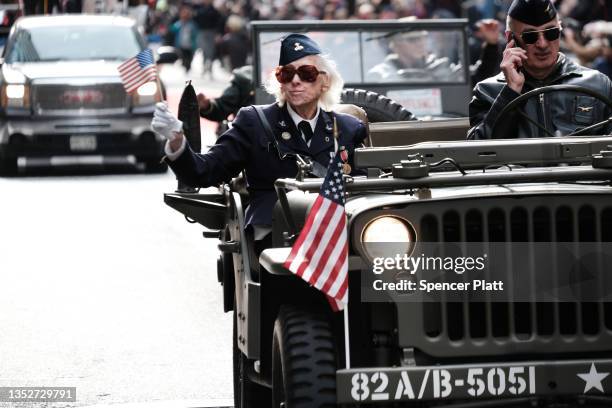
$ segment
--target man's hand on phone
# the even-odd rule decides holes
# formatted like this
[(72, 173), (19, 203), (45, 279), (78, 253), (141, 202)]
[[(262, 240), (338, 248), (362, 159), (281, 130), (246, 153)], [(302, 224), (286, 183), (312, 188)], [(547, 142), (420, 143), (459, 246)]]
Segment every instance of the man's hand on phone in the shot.
[(504, 73), (508, 86), (517, 93), (521, 93), (525, 81), (525, 77), (522, 71), (523, 62), (527, 59), (527, 54), (525, 50), (517, 46), (514, 39), (511, 39), (506, 46), (500, 66), (501, 71)]

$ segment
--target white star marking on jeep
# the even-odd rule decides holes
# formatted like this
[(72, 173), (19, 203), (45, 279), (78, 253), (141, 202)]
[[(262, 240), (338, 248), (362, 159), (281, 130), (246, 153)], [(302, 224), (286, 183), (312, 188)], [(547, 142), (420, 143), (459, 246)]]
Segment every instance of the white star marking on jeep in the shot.
[(585, 395), (591, 388), (595, 388), (603, 393), (604, 391), (602, 381), (610, 374), (605, 372), (598, 373), (593, 362), (592, 364), (589, 373), (581, 374), (576, 375), (586, 382), (584, 391)]

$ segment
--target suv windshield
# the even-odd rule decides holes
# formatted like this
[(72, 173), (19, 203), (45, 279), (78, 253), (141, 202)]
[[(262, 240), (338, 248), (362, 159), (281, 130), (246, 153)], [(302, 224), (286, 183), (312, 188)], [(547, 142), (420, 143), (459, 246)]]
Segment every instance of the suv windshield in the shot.
[(7, 52), (6, 61), (10, 63), (19, 62), (35, 62), (89, 60), (97, 59), (124, 60), (136, 55), (142, 48), (132, 28), (125, 26), (73, 26), (53, 26), (30, 28), (16, 33), (15, 40)]
[[(312, 31), (305, 33), (319, 43), (325, 53), (331, 55), (338, 65), (339, 70), (345, 82), (353, 84), (385, 82), (389, 83), (416, 84), (428, 82), (445, 83), (454, 83), (463, 82), (466, 78), (462, 32), (457, 29), (420, 29), (406, 30), (391, 29), (367, 32), (343, 31)], [(260, 36), (260, 50), (261, 82), (264, 83), (275, 67), (279, 56), (279, 41), (290, 32), (262, 32)]]

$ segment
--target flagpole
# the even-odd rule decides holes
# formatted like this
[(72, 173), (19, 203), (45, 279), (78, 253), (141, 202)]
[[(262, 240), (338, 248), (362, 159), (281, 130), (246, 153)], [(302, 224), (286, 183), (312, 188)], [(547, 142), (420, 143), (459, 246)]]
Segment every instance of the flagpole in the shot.
[(160, 98), (162, 102), (165, 101), (162, 85), (160, 79), (160, 71), (157, 64), (155, 64), (156, 66), (156, 81), (158, 89), (160, 93)]
[(349, 323), (348, 304), (346, 304), (344, 310), (344, 323), (345, 345), (345, 353), (346, 369), (350, 369), (350, 353), (349, 330)]

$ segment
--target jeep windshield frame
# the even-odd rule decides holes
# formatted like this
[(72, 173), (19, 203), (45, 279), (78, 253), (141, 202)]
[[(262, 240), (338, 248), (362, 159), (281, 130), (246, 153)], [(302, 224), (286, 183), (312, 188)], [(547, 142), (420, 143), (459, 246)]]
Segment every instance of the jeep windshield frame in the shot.
[[(280, 40), (289, 33), (302, 33), (312, 36), (321, 46), (324, 54), (328, 54), (337, 64), (345, 82), (345, 88), (357, 88), (375, 92), (390, 97), (418, 116), (467, 116), (467, 107), (471, 94), (467, 37), (468, 22), (465, 18), (444, 20), (382, 21), (256, 21), (252, 23), (253, 37), (253, 55), (255, 96), (256, 104), (272, 103), (274, 98), (265, 91), (264, 86), (271, 70), (277, 65)], [(368, 72), (385, 62), (393, 53), (388, 42), (400, 38), (407, 42), (412, 40), (420, 38), (427, 43), (428, 55), (439, 56), (431, 64), (436, 67), (446, 66), (443, 76), (427, 77), (427, 72), (434, 70), (428, 66), (417, 69), (420, 74), (415, 75), (408, 69), (397, 70), (408, 76), (397, 79), (372, 79)], [(451, 59), (444, 55), (450, 52), (454, 53)]]

